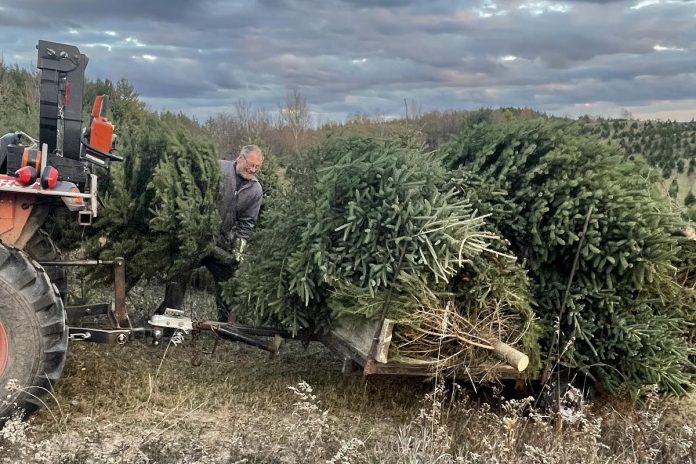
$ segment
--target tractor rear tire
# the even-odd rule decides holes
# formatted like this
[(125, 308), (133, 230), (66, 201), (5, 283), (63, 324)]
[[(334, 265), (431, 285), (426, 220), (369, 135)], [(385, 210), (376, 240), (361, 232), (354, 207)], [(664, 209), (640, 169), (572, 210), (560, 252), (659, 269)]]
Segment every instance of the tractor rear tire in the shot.
[[(51, 261), (62, 261), (62, 255), (60, 251), (56, 246), (47, 232), (43, 229), (39, 229), (28, 242), (24, 248), (30, 257), (35, 260), (40, 262)], [(45, 270), (51, 282), (57, 287), (64, 302), (67, 297), (68, 291), (68, 285), (66, 268), (63, 266), (46, 266)]]
[(68, 332), (63, 304), (57, 288), (51, 284), (47, 274), (39, 264), (31, 260), (21, 251), (0, 245), (0, 426), (15, 414), (22, 413), (29, 415), (47, 404), (46, 399), (59, 378), (64, 367), (68, 342)]

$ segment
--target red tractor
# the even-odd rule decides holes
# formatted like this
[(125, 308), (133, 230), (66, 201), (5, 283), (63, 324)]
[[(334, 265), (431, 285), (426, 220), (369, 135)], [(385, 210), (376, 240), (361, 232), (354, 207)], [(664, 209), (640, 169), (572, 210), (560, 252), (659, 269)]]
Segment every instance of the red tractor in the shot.
[[(13, 410), (22, 409), (29, 413), (43, 405), (43, 399), (59, 377), (64, 365), (69, 335), (65, 308), (62, 299), (66, 292), (65, 268), (58, 265), (59, 253), (42, 226), (53, 208), (64, 207), (77, 212), (80, 224), (89, 225), (97, 214), (97, 176), (93, 173), (95, 165), (108, 168), (110, 162), (121, 158), (111, 153), (113, 126), (105, 117), (107, 97), (98, 97), (93, 109), (89, 127), (82, 129), (82, 104), (85, 68), (89, 59), (75, 47), (41, 40), (38, 45), (37, 65), (41, 72), (40, 89), (40, 131), (38, 141), (22, 132), (6, 134), (0, 140), (0, 424)], [(43, 268), (39, 262), (55, 263)]]

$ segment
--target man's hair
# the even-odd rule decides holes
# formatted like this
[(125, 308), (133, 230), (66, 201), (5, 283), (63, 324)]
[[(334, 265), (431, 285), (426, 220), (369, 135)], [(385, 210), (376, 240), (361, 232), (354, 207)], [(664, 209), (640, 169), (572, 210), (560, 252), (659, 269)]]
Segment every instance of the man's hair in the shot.
[(248, 154), (252, 152), (256, 152), (260, 155), (262, 162), (264, 158), (261, 148), (256, 145), (246, 145), (241, 148), (240, 152), (239, 157), (244, 157)]

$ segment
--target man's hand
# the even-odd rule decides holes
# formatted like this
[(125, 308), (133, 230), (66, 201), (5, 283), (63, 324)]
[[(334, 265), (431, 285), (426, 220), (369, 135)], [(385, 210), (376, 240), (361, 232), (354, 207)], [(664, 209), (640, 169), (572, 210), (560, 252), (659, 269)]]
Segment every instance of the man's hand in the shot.
[(227, 250), (219, 246), (214, 246), (210, 253), (210, 257), (223, 264), (223, 265), (234, 266), (236, 265), (238, 261), (234, 253)]

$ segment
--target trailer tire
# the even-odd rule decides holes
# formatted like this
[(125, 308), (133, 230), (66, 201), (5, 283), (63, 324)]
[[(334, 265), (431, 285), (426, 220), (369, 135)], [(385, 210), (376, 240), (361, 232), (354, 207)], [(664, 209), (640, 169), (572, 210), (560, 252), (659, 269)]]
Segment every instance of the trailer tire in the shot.
[(44, 269), (37, 263), (31, 260), (21, 251), (0, 245), (0, 426), (15, 414), (22, 413), (29, 415), (47, 404), (46, 399), (59, 378), (64, 367), (68, 342), (68, 332), (63, 305), (56, 287), (52, 285)]
[[(45, 261), (62, 261), (62, 254), (52, 240), (49, 234), (44, 229), (39, 229), (28, 242), (24, 248), (30, 257), (35, 260), (40, 262)], [(45, 270), (51, 282), (57, 287), (64, 302), (68, 294), (68, 285), (66, 268), (62, 266), (45, 266)]]

